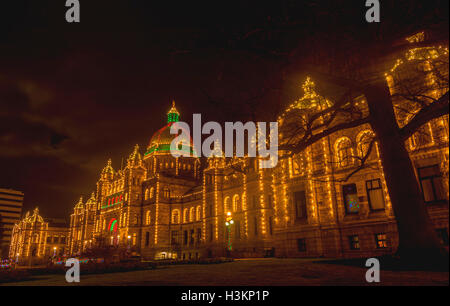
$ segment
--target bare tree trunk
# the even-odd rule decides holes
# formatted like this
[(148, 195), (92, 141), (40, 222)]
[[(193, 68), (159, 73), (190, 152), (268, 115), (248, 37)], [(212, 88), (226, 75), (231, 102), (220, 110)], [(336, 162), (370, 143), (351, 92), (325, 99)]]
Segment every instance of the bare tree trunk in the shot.
[(401, 259), (412, 264), (437, 264), (436, 260), (447, 259), (448, 264), (448, 254), (440, 243), (430, 218), (421, 193), (411, 160), (400, 135), (393, 108), (388, 86), (383, 80), (367, 88), (364, 93), (367, 99), (371, 115), (373, 119), (371, 124), (378, 137), (381, 158), (387, 184), (394, 212), (397, 220), (399, 239), (399, 246), (397, 252)]

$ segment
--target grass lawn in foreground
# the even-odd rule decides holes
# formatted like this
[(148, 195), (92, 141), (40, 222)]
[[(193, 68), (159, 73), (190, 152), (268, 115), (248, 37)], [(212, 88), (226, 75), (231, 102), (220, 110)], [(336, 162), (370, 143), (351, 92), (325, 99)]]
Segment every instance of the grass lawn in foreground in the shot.
[(381, 271), (381, 282), (377, 284), (365, 282), (365, 275), (367, 268), (363, 266), (342, 265), (337, 263), (323, 262), (311, 259), (283, 259), (269, 258), (267, 259), (252, 259), (238, 260), (228, 263), (201, 265), (183, 265), (159, 266), (154, 270), (148, 270), (102, 274), (90, 275), (81, 275), (81, 283), (66, 283), (64, 275), (54, 275), (34, 276), (32, 280), (15, 283), (8, 283), (3, 285), (23, 285), (27, 286), (68, 285), (107, 285), (118, 286), (122, 285), (175, 286), (218, 286), (222, 285), (233, 286), (291, 286), (314, 285), (442, 285), (449, 286), (449, 272), (411, 271)]

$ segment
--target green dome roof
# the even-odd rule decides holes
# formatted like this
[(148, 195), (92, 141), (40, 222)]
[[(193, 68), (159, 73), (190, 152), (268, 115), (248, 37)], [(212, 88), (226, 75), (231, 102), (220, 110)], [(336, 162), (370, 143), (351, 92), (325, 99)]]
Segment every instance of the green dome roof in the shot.
[[(175, 102), (173, 101), (172, 107), (167, 114), (168, 118), (168, 124), (163, 127), (153, 134), (151, 138), (145, 154), (147, 156), (155, 152), (166, 153), (170, 153), (170, 145), (175, 138), (181, 134), (181, 131), (177, 134), (171, 134), (170, 132), (171, 126), (175, 123), (179, 121), (179, 113), (175, 107)], [(192, 141), (193, 140), (189, 139), (189, 152), (193, 154), (193, 148)]]

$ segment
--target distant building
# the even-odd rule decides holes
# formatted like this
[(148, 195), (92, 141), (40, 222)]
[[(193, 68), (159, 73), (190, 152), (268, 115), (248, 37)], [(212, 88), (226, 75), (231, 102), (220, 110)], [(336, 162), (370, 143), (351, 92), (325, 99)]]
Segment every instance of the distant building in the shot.
[(11, 244), (9, 255), (10, 258), (16, 258), (21, 263), (36, 263), (37, 260), (43, 261), (50, 257), (65, 255), (66, 251), (65, 246), (67, 242), (68, 229), (64, 219), (44, 219), (40, 216), (38, 208), (35, 208), (32, 215), (27, 211), (25, 218), (16, 223), (12, 231)]
[(68, 239), (68, 229), (67, 224), (65, 219), (59, 218), (48, 218), (44, 219), (48, 224), (48, 227), (44, 252), (44, 256), (48, 258), (54, 256), (61, 256), (67, 253), (67, 249), (66, 247)]
[(24, 196), (23, 192), (10, 189), (0, 188), (0, 258), (4, 258), (8, 256), (8, 254), (11, 238), (12, 231), (14, 224), (19, 221), (22, 213), (22, 209)]

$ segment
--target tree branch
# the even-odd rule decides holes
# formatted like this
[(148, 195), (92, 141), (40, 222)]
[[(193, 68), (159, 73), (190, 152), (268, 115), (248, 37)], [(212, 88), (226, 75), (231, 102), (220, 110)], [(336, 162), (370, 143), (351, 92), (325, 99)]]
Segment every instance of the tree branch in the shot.
[(304, 138), (296, 144), (290, 145), (279, 145), (279, 150), (286, 151), (290, 151), (294, 153), (298, 153), (302, 151), (308, 147), (321, 139), (338, 131), (356, 127), (370, 122), (370, 116), (367, 117), (351, 121), (338, 124), (323, 131), (319, 133), (313, 135), (308, 138)]
[(407, 140), (410, 137), (422, 126), (431, 120), (442, 116), (449, 113), (449, 93), (448, 91), (439, 98), (436, 102), (432, 103), (425, 107), (421, 109), (411, 121), (406, 125), (400, 129), (400, 134), (403, 141)]

